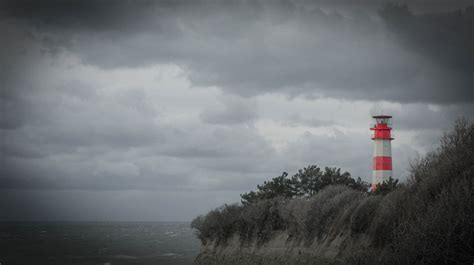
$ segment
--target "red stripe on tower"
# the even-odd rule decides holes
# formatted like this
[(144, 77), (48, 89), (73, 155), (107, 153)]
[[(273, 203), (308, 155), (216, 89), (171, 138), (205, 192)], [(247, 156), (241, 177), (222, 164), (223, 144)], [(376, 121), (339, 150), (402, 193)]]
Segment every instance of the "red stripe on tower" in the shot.
[(373, 170), (392, 170), (392, 158), (388, 156), (377, 156), (373, 158)]

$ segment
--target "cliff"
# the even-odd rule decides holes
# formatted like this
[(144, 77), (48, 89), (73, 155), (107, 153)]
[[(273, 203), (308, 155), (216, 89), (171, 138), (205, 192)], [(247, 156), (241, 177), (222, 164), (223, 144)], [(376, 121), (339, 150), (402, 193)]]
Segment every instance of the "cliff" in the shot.
[(194, 265), (208, 265), (212, 264), (229, 265), (254, 264), (266, 265), (291, 264), (300, 265), (319, 264), (343, 264), (341, 257), (348, 253), (359, 251), (368, 246), (370, 241), (365, 235), (351, 236), (350, 231), (341, 232), (338, 236), (327, 236), (323, 238), (314, 240), (310, 243), (298, 240), (291, 240), (291, 236), (286, 232), (281, 231), (273, 233), (270, 239), (260, 245), (255, 241), (246, 242), (242, 243), (236, 234), (224, 244), (218, 244), (214, 241), (202, 246), (201, 252), (195, 261)]

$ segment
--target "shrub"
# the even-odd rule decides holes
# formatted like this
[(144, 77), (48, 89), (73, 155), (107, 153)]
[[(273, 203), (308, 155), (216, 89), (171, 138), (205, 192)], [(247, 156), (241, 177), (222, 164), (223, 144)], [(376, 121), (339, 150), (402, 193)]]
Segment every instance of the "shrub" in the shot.
[(352, 232), (359, 233), (366, 232), (375, 216), (375, 214), (381, 200), (381, 196), (371, 196), (363, 199), (356, 208), (353, 213), (350, 219), (350, 227)]
[(263, 200), (259, 201), (255, 204), (248, 206), (251, 213), (252, 213), (250, 221), (256, 226), (254, 226), (256, 234), (257, 241), (261, 243), (270, 238), (271, 232), (278, 230), (282, 230), (286, 227), (285, 222), (281, 216), (280, 212), (281, 206), (283, 202), (282, 198), (272, 198), (274, 199)]
[(234, 204), (232, 205), (225, 205), (218, 208), (209, 212), (206, 216), (199, 216), (194, 219), (191, 223), (191, 227), (195, 229), (197, 236), (204, 245), (209, 241), (215, 240), (219, 243), (223, 243), (228, 238), (237, 231), (240, 226), (242, 222), (241, 215), (241, 206)]
[(402, 217), (404, 215), (404, 211), (406, 211), (406, 205), (409, 203), (407, 199), (408, 197), (408, 192), (406, 188), (402, 187), (383, 197), (378, 206), (373, 218), (372, 223), (370, 227), (369, 232), (372, 238), (374, 245), (378, 247), (383, 247), (393, 241), (394, 230)]
[(337, 186), (329, 186), (318, 193), (310, 200), (308, 210), (307, 216), (305, 219), (305, 230), (307, 239), (312, 239), (316, 237), (320, 237), (323, 233), (328, 224), (334, 217), (337, 213), (341, 212), (343, 205), (351, 201), (349, 199), (356, 197), (358, 193), (345, 186), (339, 185)]
[(397, 259), (402, 262), (413, 263), (437, 264), (442, 263), (454, 263), (458, 264), (472, 262), (474, 259), (474, 229), (472, 225), (474, 222), (474, 211), (473, 207), (474, 203), (474, 180), (471, 175), (469, 179), (465, 178), (454, 181), (450, 186), (443, 189), (434, 201), (427, 207), (426, 211), (418, 213), (411, 218), (402, 220), (395, 231), (395, 236), (393, 246), (396, 252)]
[(308, 199), (303, 197), (299, 197), (291, 200), (287, 204), (283, 205), (281, 213), (282, 217), (286, 222), (286, 229), (289, 235), (289, 239), (300, 239), (304, 236), (305, 228), (304, 230), (305, 224), (305, 219), (307, 215), (310, 203)]
[(342, 217), (344, 213), (345, 207), (351, 204), (351, 202), (360, 198), (361, 193), (353, 190), (349, 189), (333, 197), (324, 204), (321, 210), (320, 222), (319, 227), (320, 227), (318, 236), (320, 237), (324, 234), (329, 235), (333, 234), (337, 234), (342, 231), (344, 227), (337, 225), (337, 220)]

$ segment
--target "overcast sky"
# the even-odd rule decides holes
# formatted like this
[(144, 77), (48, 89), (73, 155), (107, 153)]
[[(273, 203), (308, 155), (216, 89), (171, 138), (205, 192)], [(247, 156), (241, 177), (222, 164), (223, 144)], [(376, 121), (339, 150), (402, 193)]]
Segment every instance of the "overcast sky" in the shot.
[(440, 136), (459, 117), (472, 118), (474, 113), (473, 75), (474, 71), (474, 5), (469, 1), (410, 0), (408, 7), (387, 6), (384, 1), (325, 1), (130, 1), (30, 0), (26, 1), (0, 1), (0, 107), (1, 161), (0, 184), (0, 220), (175, 220), (186, 221), (224, 203), (239, 202), (239, 194), (285, 171), (291, 174), (310, 164), (339, 167), (367, 181), (371, 179), (372, 145), (369, 128), (371, 115), (381, 113), (393, 115), (394, 136), (393, 147), (394, 175), (402, 180), (406, 178), (409, 161), (435, 148)]

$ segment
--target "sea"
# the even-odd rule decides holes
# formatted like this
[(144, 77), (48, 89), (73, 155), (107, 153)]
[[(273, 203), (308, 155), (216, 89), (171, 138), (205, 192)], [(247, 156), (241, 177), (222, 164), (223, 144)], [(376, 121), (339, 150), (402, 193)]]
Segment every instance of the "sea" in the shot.
[(0, 265), (36, 265), (49, 264), (54, 265), (59, 264), (64, 265), (68, 264), (77, 265), (140, 265), (190, 265), (200, 250), (200, 244), (188, 223), (182, 222), (19, 222), (2, 222), (0, 226)]

